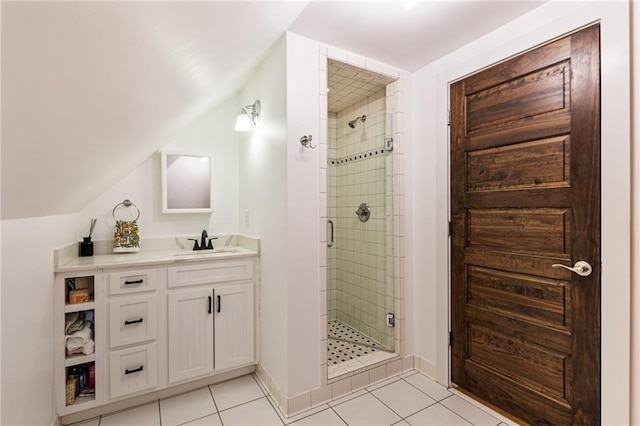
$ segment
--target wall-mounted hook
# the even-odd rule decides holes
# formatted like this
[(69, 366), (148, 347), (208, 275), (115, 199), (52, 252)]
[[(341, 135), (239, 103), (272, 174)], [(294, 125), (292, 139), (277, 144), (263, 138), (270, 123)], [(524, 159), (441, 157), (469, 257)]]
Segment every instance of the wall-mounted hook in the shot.
[(300, 139), (300, 144), (306, 148), (316, 149), (317, 145), (312, 145), (311, 143), (312, 139), (312, 135), (303, 135)]

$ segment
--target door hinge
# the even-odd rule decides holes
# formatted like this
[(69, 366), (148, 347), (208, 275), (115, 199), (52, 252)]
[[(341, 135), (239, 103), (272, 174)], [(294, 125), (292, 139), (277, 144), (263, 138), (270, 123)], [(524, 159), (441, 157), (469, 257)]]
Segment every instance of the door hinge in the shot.
[(447, 109), (447, 125), (450, 125), (451, 123), (451, 113), (450, 109)]
[(449, 346), (452, 346), (453, 344), (453, 333), (451, 330), (449, 333)]
[(395, 315), (392, 313), (387, 313), (385, 319), (386, 326), (390, 327), (394, 327), (395, 325)]
[(451, 236), (452, 232), (452, 223), (450, 220), (448, 223), (448, 236)]

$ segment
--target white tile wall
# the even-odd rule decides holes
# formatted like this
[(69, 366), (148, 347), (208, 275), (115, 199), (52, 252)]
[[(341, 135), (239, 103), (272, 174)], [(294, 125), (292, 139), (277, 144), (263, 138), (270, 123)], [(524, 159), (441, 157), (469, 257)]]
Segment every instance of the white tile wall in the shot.
[[(329, 152), (335, 153), (335, 157), (329, 156), (329, 179), (328, 197), (329, 214), (335, 225), (335, 245), (329, 252), (328, 268), (331, 279), (329, 289), (328, 319), (338, 319), (381, 343), (384, 347), (392, 349), (394, 341), (393, 329), (385, 326), (385, 314), (393, 311), (392, 287), (392, 269), (386, 272), (393, 255), (393, 246), (391, 238), (392, 222), (391, 194), (392, 186), (392, 154), (383, 150), (386, 127), (386, 90), (382, 89), (337, 113), (329, 113)], [(355, 216), (355, 211), (362, 202), (367, 202), (371, 211), (370, 219), (363, 223)], [(347, 122), (366, 114), (365, 123), (358, 122), (353, 129), (348, 126)]]
[[(378, 99), (378, 91), (366, 94), (366, 101), (351, 102), (345, 109), (350, 118), (342, 123), (341, 129), (336, 106), (327, 100), (329, 112), (320, 111), (321, 125), (327, 124), (327, 130), (320, 133), (319, 141), (326, 149), (322, 156), (321, 170), (326, 168), (326, 189), (320, 188), (320, 197), (327, 197), (326, 216), (320, 214), (323, 221), (345, 214), (354, 214), (349, 208), (339, 205), (337, 194), (338, 166), (324, 163), (325, 159), (339, 159), (357, 154), (356, 148), (366, 150), (377, 142), (369, 136), (383, 134), (394, 139), (394, 151), (390, 154), (385, 154), (384, 168), (385, 192), (378, 194), (375, 178), (373, 185), (367, 184), (366, 191), (374, 191), (374, 202), (384, 206), (385, 223), (376, 227), (374, 237), (357, 229), (348, 230), (345, 243), (351, 257), (344, 261), (351, 263), (354, 268), (351, 274), (373, 280), (386, 286), (383, 292), (377, 284), (375, 302), (360, 303), (360, 310), (377, 317), (385, 311), (374, 308), (371, 313), (371, 306), (390, 306), (396, 308), (396, 327), (392, 329), (396, 354), (391, 359), (373, 363), (359, 370), (328, 378), (327, 355), (321, 356), (320, 375), (321, 387), (310, 391), (312, 407), (326, 401), (330, 393), (332, 398), (355, 390), (366, 382), (366, 370), (371, 384), (413, 367), (423, 367), (420, 359), (405, 355), (404, 340), (404, 237), (404, 152), (404, 88), (403, 75), (395, 69), (384, 64), (355, 57), (340, 49), (321, 46), (319, 52), (320, 60), (319, 73), (328, 73), (327, 60), (337, 60), (366, 68), (367, 73), (384, 73), (380, 81), (387, 79), (384, 95)], [(326, 256), (327, 266), (321, 267), (320, 276), (325, 278), (319, 289), (327, 294), (326, 312), (321, 312), (321, 321), (335, 319), (338, 315), (338, 270), (336, 250), (329, 250)], [(355, 186), (343, 196), (354, 197), (363, 195), (355, 187), (363, 188), (362, 183), (363, 173), (375, 172), (381, 169), (377, 163), (366, 162), (372, 158), (353, 162), (352, 173), (347, 173), (347, 184)], [(363, 133), (361, 123), (350, 133), (342, 134), (347, 122), (363, 114), (367, 115)], [(365, 253), (354, 251), (355, 241), (376, 245), (376, 251)], [(331, 79), (319, 76), (319, 89), (322, 105), (325, 105), (324, 82), (331, 86)], [(338, 153), (338, 139), (346, 136), (346, 146)], [(385, 259), (386, 270), (375, 267), (381, 256)], [(326, 337), (321, 331), (321, 350), (326, 351)], [(371, 106), (369, 98), (373, 96), (375, 100)], [(356, 136), (356, 130), (361, 130), (360, 136)], [(357, 162), (365, 163), (364, 167), (360, 165), (356, 166)], [(359, 262), (360, 268), (355, 267), (355, 262)], [(379, 226), (383, 226), (384, 232), (380, 232)]]

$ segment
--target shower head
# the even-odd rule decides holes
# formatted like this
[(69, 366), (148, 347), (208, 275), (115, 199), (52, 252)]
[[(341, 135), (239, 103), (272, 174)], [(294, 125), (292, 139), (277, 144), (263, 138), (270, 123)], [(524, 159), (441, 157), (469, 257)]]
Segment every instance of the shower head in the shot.
[(364, 123), (366, 120), (366, 115), (361, 115), (363, 116), (357, 117), (357, 118), (353, 120), (348, 123), (349, 127), (354, 128), (359, 119), (360, 120)]

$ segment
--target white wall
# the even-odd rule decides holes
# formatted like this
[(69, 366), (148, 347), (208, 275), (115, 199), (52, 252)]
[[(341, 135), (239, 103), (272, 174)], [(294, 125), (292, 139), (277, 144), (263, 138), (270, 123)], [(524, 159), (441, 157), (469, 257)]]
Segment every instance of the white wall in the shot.
[[(601, 21), (602, 70), (602, 183), (603, 205), (602, 228), (602, 418), (603, 424), (628, 424), (629, 420), (630, 307), (619, 302), (630, 297), (630, 192), (631, 176), (629, 168), (630, 135), (629, 98), (630, 89), (629, 66), (629, 4), (625, 2), (570, 2), (552, 1), (432, 64), (414, 73), (414, 135), (420, 135), (423, 143), (413, 145), (412, 209), (413, 243), (411, 247), (414, 257), (420, 255), (426, 262), (412, 262), (415, 297), (414, 324), (436, 324), (435, 335), (416, 326), (415, 343), (416, 354), (436, 364), (439, 382), (448, 383), (447, 323), (448, 319), (448, 244), (446, 230), (448, 215), (448, 143), (446, 117), (448, 83), (527, 49), (593, 22)], [(435, 206), (435, 218), (421, 220), (429, 206)], [(640, 330), (633, 329), (634, 340), (640, 339)], [(634, 197), (639, 196), (640, 187), (634, 187)], [(637, 82), (634, 86), (636, 97), (640, 94)], [(633, 40), (638, 44), (638, 37), (636, 33)], [(424, 257), (421, 253), (433, 253)], [(418, 284), (424, 278), (424, 285)]]
[(50, 424), (55, 414), (53, 375), (53, 250), (79, 240), (88, 233), (90, 218), (99, 218), (93, 240), (113, 239), (113, 207), (126, 198), (130, 199), (142, 210), (139, 222), (144, 248), (144, 238), (183, 235), (198, 236), (202, 229), (207, 229), (210, 235), (238, 232), (238, 137), (233, 127), (238, 109), (238, 99), (234, 96), (208, 111), (180, 132), (180, 138), (167, 147), (168, 149), (207, 153), (214, 155), (214, 214), (161, 214), (160, 158), (155, 155), (140, 165), (77, 214), (2, 221), (2, 337), (2, 386), (1, 393), (3, 409), (0, 423), (16, 425)]
[(261, 237), (261, 255), (260, 306), (261, 362), (286, 398), (319, 386), (320, 343), (319, 302), (319, 227), (318, 223), (319, 201), (319, 150), (303, 149), (299, 142), (301, 135), (317, 136), (319, 131), (318, 86), (318, 44), (288, 32), (272, 49), (261, 64), (255, 70), (250, 82), (240, 94), (241, 106), (260, 99), (262, 111), (260, 123), (255, 130), (240, 137), (240, 232)]
[[(93, 240), (112, 240), (114, 221), (112, 212), (115, 205), (128, 198), (139, 208), (141, 213), (138, 222), (144, 251), (144, 238), (182, 236), (199, 236), (203, 229), (207, 229), (210, 236), (238, 232), (238, 175), (239, 135), (233, 128), (238, 110), (239, 97), (233, 96), (208, 111), (180, 132), (180, 136), (165, 148), (172, 151), (190, 153), (199, 153), (213, 156), (213, 191), (214, 213), (184, 214), (162, 214), (160, 156), (156, 153), (85, 207), (79, 214), (79, 221), (73, 236), (78, 240), (87, 235), (91, 217), (99, 218), (93, 236)], [(129, 218), (121, 206), (116, 212), (117, 218)]]
[[(313, 149), (302, 148), (299, 140), (302, 135), (312, 135), (319, 141), (319, 91), (318, 87), (319, 49), (318, 43), (292, 33), (287, 33), (287, 160), (287, 211), (288, 305), (288, 365), (289, 375), (287, 389), (288, 395), (292, 396), (320, 386), (319, 368), (320, 362), (320, 320), (319, 281), (320, 253), (326, 255), (325, 244), (319, 244), (319, 160), (321, 148)], [(326, 119), (326, 104), (324, 110)]]
[(277, 41), (265, 58), (255, 69), (246, 86), (240, 93), (237, 110), (257, 100), (261, 101), (261, 115), (259, 124), (253, 131), (239, 135), (239, 199), (240, 233), (261, 237), (260, 294), (260, 362), (283, 390), (287, 380), (287, 313), (286, 306), (288, 301), (287, 286), (287, 193), (286, 189), (287, 169), (286, 65), (286, 44), (284, 37)]
[(1, 391), (3, 411), (0, 423), (4, 425), (46, 425), (52, 423), (55, 416), (52, 349), (54, 344), (53, 333), (53, 282), (53, 249), (69, 242), (76, 228), (77, 215), (61, 215), (37, 218), (2, 220), (2, 290), (0, 298), (2, 315), (2, 372)]
[(640, 382), (640, 290), (639, 286), (640, 280), (640, 228), (638, 222), (640, 215), (640, 161), (640, 150), (638, 144), (640, 144), (640, 4), (637, 2), (632, 4), (632, 22), (636, 24), (632, 26), (632, 68), (633, 72), (632, 119), (633, 126), (632, 145), (632, 173), (633, 179), (632, 186), (633, 190), (632, 227), (632, 284), (631, 314), (632, 312), (631, 337), (632, 349), (631, 358), (632, 362), (631, 391), (631, 401), (636, 401), (632, 405), (632, 411), (631, 424), (640, 425)]

